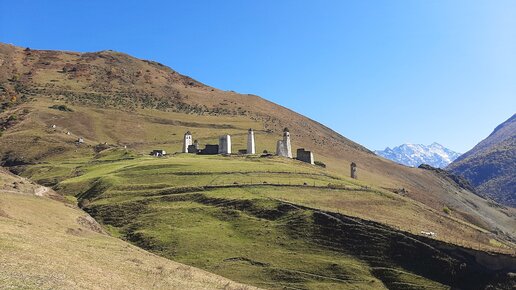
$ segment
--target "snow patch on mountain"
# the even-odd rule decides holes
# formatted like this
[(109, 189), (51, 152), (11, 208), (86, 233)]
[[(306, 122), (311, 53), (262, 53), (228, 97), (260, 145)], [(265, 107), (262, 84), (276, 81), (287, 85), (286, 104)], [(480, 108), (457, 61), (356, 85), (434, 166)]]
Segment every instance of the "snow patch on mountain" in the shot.
[(437, 168), (443, 168), (452, 162), (462, 154), (453, 151), (435, 142), (427, 146), (420, 144), (403, 144), (392, 149), (388, 147), (384, 150), (379, 150), (375, 151), (376, 154), (401, 164), (413, 167), (417, 167), (422, 164), (427, 164)]

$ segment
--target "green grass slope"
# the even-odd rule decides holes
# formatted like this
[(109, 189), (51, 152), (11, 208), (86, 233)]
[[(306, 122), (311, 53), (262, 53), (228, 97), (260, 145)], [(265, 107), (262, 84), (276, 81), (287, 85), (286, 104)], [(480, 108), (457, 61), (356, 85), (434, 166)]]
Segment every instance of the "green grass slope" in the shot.
[(0, 169), (0, 246), (0, 289), (243, 289), (254, 289), (254, 287), (242, 285), (213, 274), (159, 257), (106, 234), (102, 229), (89, 215), (77, 208), (62, 201), (61, 197), (46, 189), (12, 175)]
[[(506, 275), (514, 258), (497, 254), (490, 258), (501, 262), (497, 267), (477, 261), (482, 259), (483, 252), (459, 248), (434, 240), (414, 235), (422, 230), (438, 232), (437, 238), (463, 244), (468, 247), (501, 252), (511, 252), (510, 245), (506, 245), (484, 230), (407, 198), (382, 189), (368, 187), (358, 181), (334, 174), (328, 170), (283, 158), (263, 158), (256, 156), (200, 156), (180, 154), (164, 158), (140, 156), (125, 150), (111, 149), (99, 153), (91, 162), (80, 159), (58, 160), (32, 166), (27, 173), (35, 180), (60, 180), (55, 188), (63, 193), (76, 196), (81, 206), (100, 222), (112, 234), (159, 255), (221, 275), (240, 282), (266, 288), (329, 289), (348, 288), (371, 289), (391, 288), (404, 289), (443, 289), (451, 286), (467, 288), (491, 285), (506, 287), (511, 279)], [(384, 226), (366, 219), (378, 220), (391, 226)]]

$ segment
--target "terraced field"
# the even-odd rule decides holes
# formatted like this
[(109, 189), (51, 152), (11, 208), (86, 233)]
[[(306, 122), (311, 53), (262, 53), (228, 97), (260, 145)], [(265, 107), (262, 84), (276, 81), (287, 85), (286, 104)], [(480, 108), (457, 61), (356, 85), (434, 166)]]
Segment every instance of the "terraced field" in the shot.
[[(407, 198), (382, 189), (368, 187), (355, 180), (336, 175), (322, 168), (283, 158), (250, 156), (201, 156), (178, 154), (163, 158), (140, 156), (121, 150), (107, 150), (92, 160), (82, 159), (57, 160), (32, 166), (26, 173), (34, 180), (57, 180), (56, 189), (78, 199), (80, 205), (101, 223), (111, 234), (164, 257), (204, 269), (240, 282), (267, 288), (327, 289), (346, 288), (375, 289), (396, 287), (402, 289), (438, 289), (450, 286), (465, 287), (510, 282), (504, 271), (493, 271), (475, 261), (474, 255), (464, 253), (470, 250), (450, 247), (439, 241), (414, 235), (422, 230), (430, 230), (438, 233), (437, 239), (458, 243), (462, 240), (467, 246), (500, 251), (508, 250), (503, 243), (492, 244), (493, 237), (482, 229), (466, 223)], [(366, 219), (381, 221), (387, 226)]]

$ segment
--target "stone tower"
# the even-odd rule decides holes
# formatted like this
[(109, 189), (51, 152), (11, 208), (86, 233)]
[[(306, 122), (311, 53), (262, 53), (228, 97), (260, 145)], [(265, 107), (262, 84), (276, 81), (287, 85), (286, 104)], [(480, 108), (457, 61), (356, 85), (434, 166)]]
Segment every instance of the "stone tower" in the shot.
[(292, 152), (291, 146), (290, 135), (288, 128), (283, 129), (283, 140), (279, 140), (277, 143), (277, 148), (276, 153), (279, 157), (280, 156), (291, 158), (293, 157)]
[(224, 135), (219, 137), (219, 154), (231, 154), (231, 136), (229, 135)]
[(247, 146), (247, 154), (256, 154), (255, 142), (254, 133), (253, 129), (249, 129), (248, 131)]
[(350, 165), (351, 178), (355, 179), (359, 178), (357, 176), (357, 166), (353, 161)]
[(190, 131), (187, 131), (184, 136), (184, 140), (182, 152), (184, 153), (188, 153), (188, 146), (192, 145), (192, 135)]

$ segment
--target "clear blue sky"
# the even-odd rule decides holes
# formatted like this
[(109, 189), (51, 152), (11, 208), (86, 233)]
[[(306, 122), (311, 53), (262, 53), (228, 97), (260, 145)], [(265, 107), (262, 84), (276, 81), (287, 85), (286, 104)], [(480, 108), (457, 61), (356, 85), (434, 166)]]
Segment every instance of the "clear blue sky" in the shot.
[(436, 141), (454, 150), (465, 152), (486, 136), (499, 124), (516, 112), (516, 1), (365, 1), (238, 0), (228, 1), (98, 1), (21, 1), (0, 0), (0, 41), (33, 48), (81, 51), (118, 50), (142, 58), (156, 60), (198, 80), (221, 89), (256, 94), (311, 117), (371, 149), (381, 149), (407, 142), (428, 144)]

